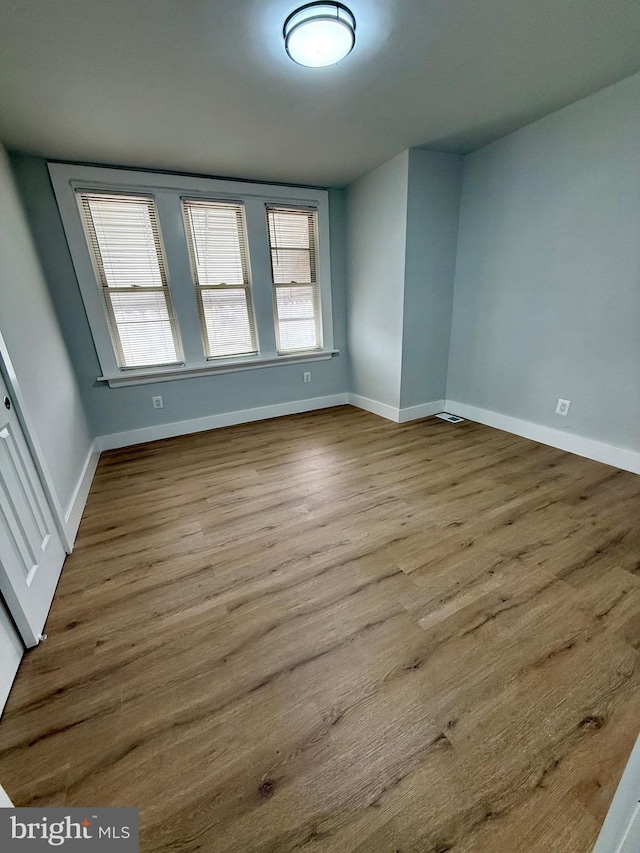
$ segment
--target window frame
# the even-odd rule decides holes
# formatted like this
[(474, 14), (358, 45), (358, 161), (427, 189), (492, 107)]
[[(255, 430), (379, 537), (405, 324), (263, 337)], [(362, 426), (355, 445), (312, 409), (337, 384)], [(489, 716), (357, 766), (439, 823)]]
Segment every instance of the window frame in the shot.
[[(337, 354), (333, 342), (328, 191), (322, 189), (257, 183), (214, 178), (49, 162), (48, 167), (102, 373), (98, 378), (113, 387), (265, 367), (281, 364), (329, 359)], [(182, 347), (183, 361), (172, 366), (120, 368), (117, 363), (89, 248), (87, 244), (77, 196), (78, 191), (149, 195), (154, 201), (165, 258), (167, 281)], [(203, 342), (182, 209), (184, 199), (243, 203), (247, 234), (248, 258), (256, 333), (259, 349), (258, 354), (228, 357), (207, 358)], [(267, 212), (269, 206), (311, 207), (317, 210), (318, 249), (317, 270), (323, 339), (322, 349), (279, 354), (276, 347), (275, 310), (271, 273)]]
[[(251, 262), (246, 221), (246, 214), (243, 203), (199, 198), (193, 199), (182, 197), (181, 202), (184, 227), (192, 274), (192, 282), (195, 292), (201, 326), (201, 334), (206, 360), (210, 362), (218, 362), (222, 359), (233, 357), (229, 355), (215, 355), (210, 352), (211, 345), (207, 328), (203, 291), (244, 290), (250, 335), (255, 346), (245, 353), (238, 353), (239, 356), (254, 356), (260, 354), (260, 344), (255, 313)], [(203, 285), (199, 279), (197, 259), (197, 244), (190, 217), (189, 206), (203, 204), (226, 205), (235, 212), (237, 218), (240, 214), (241, 223), (238, 228), (238, 238), (240, 246), (243, 280), (241, 284), (222, 283), (217, 285)]]
[[(317, 346), (306, 351), (322, 350), (323, 344), (323, 318), (320, 293), (318, 266), (318, 257), (319, 245), (317, 209), (299, 206), (267, 205), (266, 210), (268, 238), (269, 244), (271, 278), (273, 291), (274, 317), (277, 350), (280, 355), (292, 354), (306, 350), (285, 349), (282, 345), (280, 325), (281, 321), (278, 306), (278, 289), (294, 286), (308, 287), (312, 288), (312, 298), (314, 309), (314, 322), (316, 339), (320, 342)], [(311, 275), (310, 282), (276, 282), (273, 264), (273, 253), (280, 251), (291, 251), (291, 248), (274, 246), (271, 241), (271, 231), (269, 219), (272, 210), (275, 214), (280, 211), (289, 211), (297, 215), (311, 215), (311, 226), (309, 230), (309, 263)]]
[(121, 332), (110, 297), (110, 293), (159, 292), (164, 294), (168, 318), (172, 334), (176, 357), (175, 361), (159, 363), (145, 366), (163, 368), (182, 363), (182, 345), (180, 331), (174, 314), (166, 267), (166, 256), (153, 196), (139, 194), (135, 196), (118, 193), (108, 193), (109, 198), (117, 199), (119, 195), (127, 199), (136, 198), (149, 204), (155, 224), (151, 221), (160, 277), (162, 282), (161, 287), (136, 290), (132, 288), (122, 288), (109, 285), (103, 257), (92, 212), (88, 202), (85, 207), (84, 197), (99, 197), (99, 193), (77, 190), (75, 196), (80, 209), (86, 240), (97, 247), (95, 252), (89, 251), (106, 318), (110, 338), (116, 361), (121, 372), (139, 369), (143, 365), (129, 366), (123, 364), (126, 360)]

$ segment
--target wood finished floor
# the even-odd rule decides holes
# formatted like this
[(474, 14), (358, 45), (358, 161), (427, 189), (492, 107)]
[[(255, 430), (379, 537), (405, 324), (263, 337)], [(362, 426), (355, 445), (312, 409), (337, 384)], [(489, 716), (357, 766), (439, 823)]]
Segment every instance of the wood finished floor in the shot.
[(50, 639), (25, 657), (0, 727), (0, 780), (17, 805), (137, 806), (141, 809), (142, 851), (250, 852), (254, 851), (492, 853), (581, 853), (591, 850), (640, 724), (640, 477), (469, 422), (455, 426), (434, 418), (400, 425), (345, 407), (152, 443), (102, 455), (74, 552), (66, 564), (47, 626)]

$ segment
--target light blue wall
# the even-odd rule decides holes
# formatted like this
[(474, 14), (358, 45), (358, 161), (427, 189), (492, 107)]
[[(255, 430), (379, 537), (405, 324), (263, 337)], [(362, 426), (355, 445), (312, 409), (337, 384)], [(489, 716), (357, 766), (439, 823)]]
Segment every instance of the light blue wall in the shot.
[[(309, 364), (285, 365), (234, 373), (112, 389), (95, 381), (101, 373), (52, 188), (45, 160), (13, 153), (11, 163), (30, 221), (51, 294), (71, 357), (93, 434), (101, 435), (268, 405), (347, 392), (345, 281), (345, 193), (339, 190), (330, 191), (332, 287), (334, 323), (334, 345), (342, 354), (334, 359)], [(157, 394), (163, 395), (164, 409), (154, 411), (150, 398)], [(312, 374), (311, 384), (303, 384), (303, 372), (309, 370)]]
[(78, 387), (34, 245), (27, 221), (14, 182), (5, 149), (0, 146), (0, 327), (22, 394), (25, 409), (41, 451), (58, 501), (64, 512), (68, 507), (88, 456), (91, 441)]
[(408, 150), (348, 187), (348, 220), (347, 235), (348, 257), (348, 330), (350, 369), (350, 389), (353, 393), (395, 408), (399, 408), (402, 362), (403, 311), (408, 189)]
[[(625, 447), (640, 448), (640, 75), (636, 75), (463, 158), (411, 149), (351, 185), (345, 192), (331, 191), (331, 234), (335, 339), (341, 357), (312, 365), (312, 385), (302, 384), (303, 366), (287, 365), (247, 372), (111, 390), (94, 382), (100, 372), (44, 160), (15, 154), (11, 162), (26, 207), (93, 433), (104, 434), (242, 409), (349, 391), (394, 408), (410, 407), (444, 397), (453, 400)], [(568, 418), (554, 415), (558, 396), (573, 400)], [(153, 411), (150, 398), (160, 392), (166, 408)], [(453, 321), (449, 324), (456, 239)], [(462, 169), (462, 198), (457, 208)]]
[(410, 149), (348, 187), (348, 333), (351, 376), (350, 389), (353, 393), (397, 409), (421, 405), (445, 398), (462, 168), (462, 156)]
[[(640, 75), (636, 75), (555, 113), (465, 158), (447, 398), (629, 448), (640, 449)], [(554, 415), (558, 396), (573, 401), (568, 418)]]
[(445, 396), (450, 335), (463, 161), (462, 156), (410, 148), (408, 186), (401, 392), (401, 409), (441, 399)]

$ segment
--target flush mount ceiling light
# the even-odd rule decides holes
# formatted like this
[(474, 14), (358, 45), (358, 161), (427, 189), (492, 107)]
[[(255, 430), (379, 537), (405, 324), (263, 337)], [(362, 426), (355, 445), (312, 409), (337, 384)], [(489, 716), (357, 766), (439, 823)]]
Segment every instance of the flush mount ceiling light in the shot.
[(347, 7), (340, 3), (312, 2), (300, 7), (288, 16), (284, 24), (283, 32), (286, 50), (290, 58), (298, 64), (309, 67), (323, 67), (338, 63), (350, 53), (355, 43), (356, 20), (353, 14)]

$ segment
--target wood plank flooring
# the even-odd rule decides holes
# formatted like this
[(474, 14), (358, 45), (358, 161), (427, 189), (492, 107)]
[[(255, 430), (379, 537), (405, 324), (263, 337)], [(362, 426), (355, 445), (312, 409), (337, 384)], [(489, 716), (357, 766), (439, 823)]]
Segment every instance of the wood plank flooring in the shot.
[(308, 853), (472, 853), (582, 853), (591, 849), (640, 726), (640, 477), (469, 422), (455, 426), (434, 418), (399, 426), (349, 406), (163, 441), (103, 454), (73, 554), (66, 564), (47, 626), (50, 639), (25, 657), (0, 727), (0, 780), (17, 805), (139, 806), (143, 851), (238, 853), (293, 850)]

